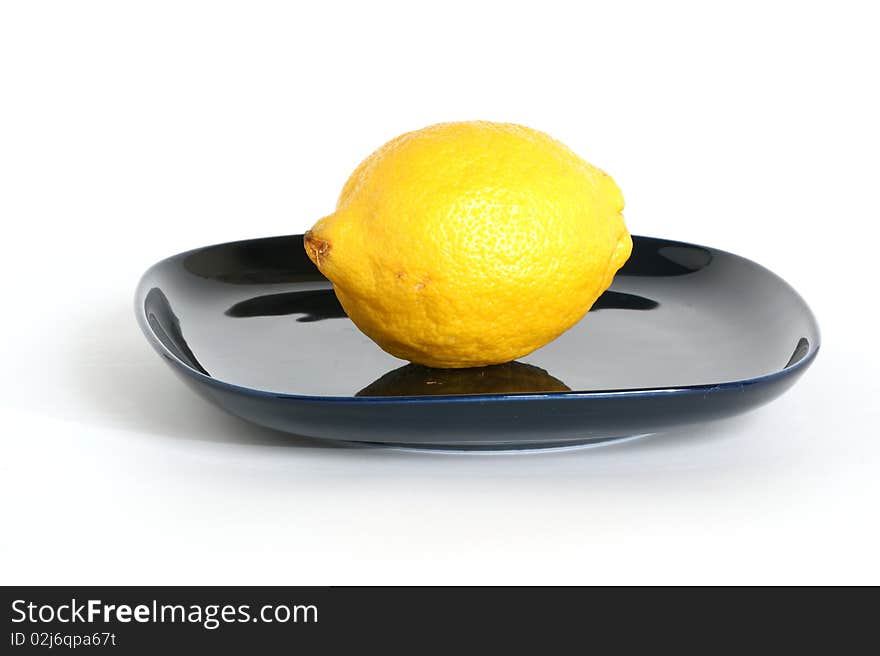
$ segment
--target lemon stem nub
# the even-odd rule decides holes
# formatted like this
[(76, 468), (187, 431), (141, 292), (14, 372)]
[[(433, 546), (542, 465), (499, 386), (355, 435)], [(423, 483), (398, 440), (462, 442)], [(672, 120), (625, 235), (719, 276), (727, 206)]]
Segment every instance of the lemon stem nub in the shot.
[(310, 258), (319, 268), (323, 260), (329, 252), (331, 245), (329, 241), (318, 238), (312, 235), (311, 231), (307, 231), (304, 236), (304, 246)]

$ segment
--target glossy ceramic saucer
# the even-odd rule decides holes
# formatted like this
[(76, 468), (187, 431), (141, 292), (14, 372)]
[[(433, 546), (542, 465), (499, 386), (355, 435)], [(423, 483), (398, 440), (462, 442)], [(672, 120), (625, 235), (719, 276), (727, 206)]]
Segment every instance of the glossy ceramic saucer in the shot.
[(167, 258), (146, 271), (136, 292), (136, 317), (150, 344), (188, 386), (228, 412), (261, 425), (304, 436), (349, 442), (451, 449), (515, 449), (601, 443), (737, 414), (768, 402), (789, 388), (809, 366), (819, 349), (819, 326), (805, 302), (784, 280), (754, 262), (717, 249), (646, 237), (634, 237), (633, 255), (586, 317), (562, 337), (515, 363), (469, 370), (436, 370), (405, 363), (385, 353), (355, 328), (337, 301), (331, 286), (305, 255), (301, 235), (250, 240), (206, 247)]

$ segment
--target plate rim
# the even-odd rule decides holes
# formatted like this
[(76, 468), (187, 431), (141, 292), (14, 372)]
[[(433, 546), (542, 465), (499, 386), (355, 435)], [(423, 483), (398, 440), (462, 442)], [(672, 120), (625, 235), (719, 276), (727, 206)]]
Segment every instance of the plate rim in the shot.
[(793, 294), (801, 300), (815, 331), (815, 343), (809, 340), (807, 353), (796, 362), (781, 369), (759, 376), (733, 381), (692, 385), (600, 390), (574, 390), (554, 392), (502, 393), (447, 395), (372, 397), (292, 394), (243, 386), (206, 375), (181, 360), (160, 341), (152, 330), (143, 311), (143, 291), (149, 274), (165, 263), (205, 249), (249, 243), (269, 239), (302, 237), (301, 233), (231, 241), (194, 248), (162, 259), (147, 268), (138, 281), (134, 299), (134, 308), (137, 322), (146, 339), (158, 354), (182, 373), (208, 385), (236, 393), (262, 398), (272, 398), (315, 403), (339, 404), (343, 403), (388, 405), (422, 403), (479, 403), (509, 401), (579, 400), (613, 398), (641, 398), (655, 396), (705, 395), (740, 390), (749, 386), (777, 381), (795, 375), (809, 367), (815, 359), (821, 347), (821, 333), (815, 315), (809, 305), (791, 285), (771, 270), (745, 257), (716, 248), (681, 241), (642, 235), (632, 235), (633, 240), (642, 239), (660, 240), (687, 247), (706, 249), (735, 257), (759, 268), (783, 282)]

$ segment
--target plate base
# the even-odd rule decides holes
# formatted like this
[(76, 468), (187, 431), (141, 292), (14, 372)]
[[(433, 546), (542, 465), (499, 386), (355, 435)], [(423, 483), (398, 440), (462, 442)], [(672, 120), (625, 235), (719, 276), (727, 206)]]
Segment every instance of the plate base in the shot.
[(580, 450), (618, 444), (652, 436), (657, 433), (645, 433), (636, 435), (555, 442), (533, 443), (509, 443), (489, 445), (481, 444), (472, 445), (462, 444), (406, 444), (367, 442), (352, 442), (350, 446), (381, 448), (397, 450), (407, 452), (458, 455), (476, 455), (499, 454), (541, 453)]

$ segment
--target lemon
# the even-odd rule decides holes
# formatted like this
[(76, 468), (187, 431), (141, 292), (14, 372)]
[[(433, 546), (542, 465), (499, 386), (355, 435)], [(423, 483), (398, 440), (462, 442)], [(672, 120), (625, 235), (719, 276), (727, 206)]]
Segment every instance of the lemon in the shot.
[(543, 133), (515, 124), (475, 121), (438, 124), (401, 135), (378, 149), (357, 167), (344, 186), (334, 213), (319, 220), (305, 236), (305, 250), (321, 272), (333, 283), (337, 297), (353, 323), (383, 349), (396, 357), (430, 367), (459, 368), (505, 363), (525, 355), (550, 342), (579, 321), (608, 286), (631, 252), (632, 242), (621, 215), (624, 203), (619, 189), (609, 175), (582, 160), (566, 146)]

